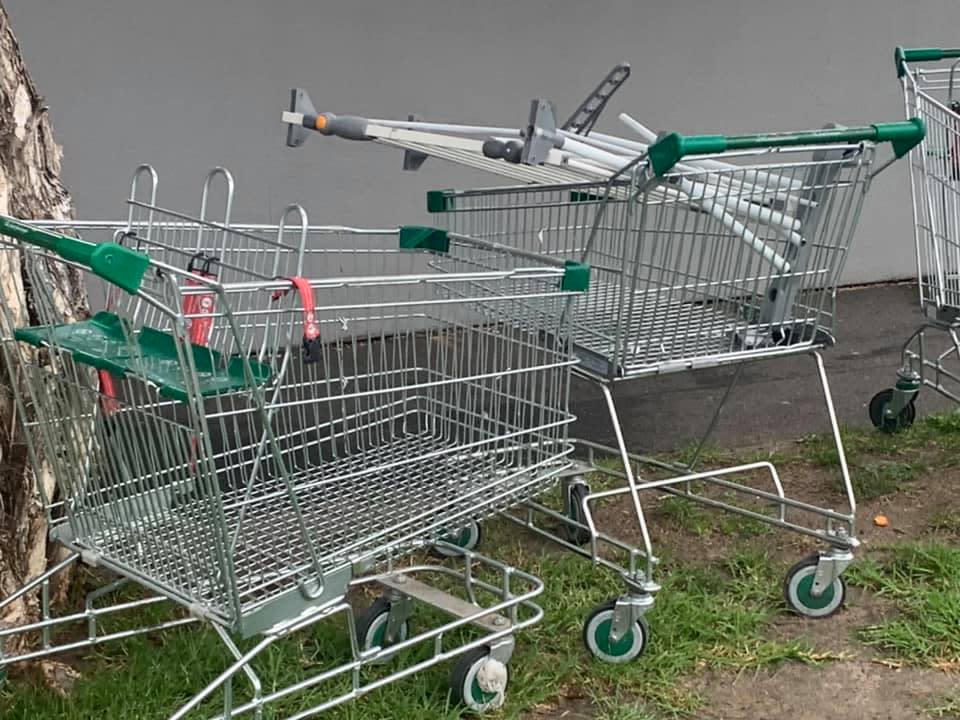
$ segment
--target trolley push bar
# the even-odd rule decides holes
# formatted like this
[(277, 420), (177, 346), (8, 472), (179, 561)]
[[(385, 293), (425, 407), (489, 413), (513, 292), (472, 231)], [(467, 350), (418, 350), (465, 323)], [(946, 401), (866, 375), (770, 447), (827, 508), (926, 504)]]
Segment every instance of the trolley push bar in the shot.
[(908, 49), (901, 47), (896, 47), (894, 57), (898, 77), (903, 77), (907, 71), (907, 65), (911, 63), (932, 62), (936, 62), (948, 59), (960, 59), (960, 48), (916, 48)]
[(798, 146), (869, 142), (877, 143), (890, 142), (897, 160), (901, 158), (922, 141), (925, 135), (925, 125), (920, 118), (912, 118), (906, 121), (888, 122), (853, 128), (829, 128), (809, 131), (736, 135), (708, 135), (686, 136), (672, 132), (650, 146), (648, 156), (651, 167), (658, 176), (662, 176), (676, 165), (682, 158), (697, 155), (713, 155), (729, 151), (762, 149)]
[[(799, 213), (792, 215), (783, 211), (774, 211), (758, 205), (758, 200), (765, 203), (772, 187), (781, 196), (799, 191), (795, 181), (769, 173), (756, 173), (752, 179), (747, 175), (740, 176), (738, 193), (731, 195), (729, 182), (724, 183), (720, 174), (730, 171), (718, 169), (714, 174), (691, 180), (685, 173), (692, 168), (680, 164), (680, 160), (694, 156), (716, 155), (738, 151), (767, 151), (793, 147), (851, 145), (864, 142), (880, 143), (890, 142), (894, 156), (871, 171), (871, 177), (878, 174), (921, 142), (925, 135), (925, 125), (920, 118), (852, 128), (837, 127), (806, 131), (736, 135), (705, 135), (687, 136), (674, 132), (665, 135), (649, 146), (646, 157), (649, 171), (659, 179), (676, 168), (681, 171), (673, 180), (679, 191), (720, 222), (723, 226), (771, 264), (777, 272), (785, 275), (793, 271), (803, 271), (792, 265), (789, 259), (779, 254), (744, 223), (756, 220), (770, 227), (796, 250), (806, 245)], [(810, 204), (812, 197), (798, 197), (805, 204)], [(743, 195), (743, 190), (752, 190), (754, 194)], [(800, 195), (812, 195), (809, 191)]]

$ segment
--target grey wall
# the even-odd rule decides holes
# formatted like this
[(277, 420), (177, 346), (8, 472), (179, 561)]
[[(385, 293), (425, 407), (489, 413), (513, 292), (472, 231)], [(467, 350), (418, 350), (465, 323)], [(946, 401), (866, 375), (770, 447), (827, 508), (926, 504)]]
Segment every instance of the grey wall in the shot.
[[(292, 85), (307, 87), (319, 109), (400, 118), (413, 111), (431, 119), (522, 124), (531, 96), (548, 97), (567, 113), (617, 60), (630, 60), (635, 73), (608, 110), (606, 128), (618, 130), (615, 115), (624, 109), (654, 128), (698, 132), (736, 132), (820, 127), (825, 121), (859, 124), (900, 118), (902, 106), (891, 59), (894, 45), (947, 46), (960, 44), (960, 2), (949, 0), (600, 0), (589, 2), (530, 0), (351, 0), (336, 2), (301, 0), (5, 0), (30, 69), (49, 102), (58, 139), (65, 147), (64, 174), (82, 218), (121, 217), (130, 170), (141, 161), (155, 164), (161, 175), (161, 204), (195, 211), (201, 179), (209, 165), (226, 164), (238, 178), (237, 219), (264, 221), (289, 201), (305, 204), (313, 222), (391, 225), (422, 220), (425, 189), (491, 183), (492, 179), (433, 161), (417, 174), (400, 173), (400, 154), (375, 146), (315, 137), (299, 151), (285, 149), (280, 115)], [(851, 283), (913, 274), (906, 171), (902, 165), (881, 176), (869, 200), (845, 278)]]

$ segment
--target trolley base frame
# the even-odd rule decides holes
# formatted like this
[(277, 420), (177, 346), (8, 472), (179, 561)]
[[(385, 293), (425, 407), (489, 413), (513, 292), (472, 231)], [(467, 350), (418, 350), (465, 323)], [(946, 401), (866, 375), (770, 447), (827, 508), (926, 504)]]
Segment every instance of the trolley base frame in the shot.
[(960, 404), (960, 334), (960, 324), (955, 313), (938, 313), (917, 328), (903, 344), (901, 352), (901, 365), (897, 372), (897, 380), (888, 403), (882, 408), (882, 418), (885, 423), (893, 423), (897, 428), (907, 426), (913, 422), (914, 413), (913, 404), (921, 388), (929, 388), (956, 404)]
[[(641, 490), (665, 493), (813, 538), (825, 544), (826, 550), (818, 554), (811, 595), (817, 597), (836, 581), (853, 559), (853, 552), (859, 545), (855, 527), (856, 503), (827, 375), (819, 350), (805, 351), (814, 361), (838, 458), (840, 475), (847, 499), (847, 512), (841, 512), (788, 496), (776, 467), (771, 462), (755, 462), (701, 471), (696, 468), (706, 444), (717, 425), (724, 406), (738, 380), (743, 366), (739, 364), (688, 464), (672, 463), (627, 452), (609, 386), (597, 383), (606, 397), (617, 440), (615, 448), (579, 439), (574, 441), (580, 453), (575, 466), (564, 478), (564, 501), (571, 497), (567, 488), (577, 485), (587, 486), (586, 476), (596, 473), (612, 480), (615, 488), (589, 492), (582, 498), (582, 507), (571, 507), (567, 501), (562, 512), (535, 501), (528, 501), (523, 508), (503, 514), (510, 520), (563, 547), (621, 575), (627, 590), (620, 600), (629, 610), (620, 611), (620, 621), (614, 620), (613, 628), (653, 608), (655, 593), (660, 589), (653, 577), (656, 565), (643, 512), (635, 498)], [(619, 497), (633, 498), (643, 547), (616, 537), (601, 529), (603, 511), (596, 508), (597, 502)], [(743, 472), (767, 475), (772, 490), (764, 490), (736, 480)], [(666, 471), (672, 475), (661, 479), (641, 479), (643, 469)], [(722, 490), (728, 496), (722, 500), (697, 490), (697, 486)], [(614, 468), (601, 461), (604, 456), (621, 459), (621, 467)], [(770, 507), (770, 513), (760, 512), (745, 501), (758, 502)], [(582, 544), (570, 539), (580, 536)], [(744, 500), (737, 503), (729, 495)], [(611, 551), (621, 561), (610, 558)]]
[[(307, 718), (440, 663), (455, 659), (477, 648), (485, 648), (489, 660), (507, 665), (513, 653), (515, 633), (540, 621), (544, 611), (533, 601), (545, 587), (539, 579), (496, 560), (440, 541), (446, 557), (459, 557), (462, 570), (444, 565), (424, 564), (394, 568), (389, 560), (385, 572), (355, 577), (350, 586), (379, 585), (390, 599), (388, 637), (399, 637), (394, 629), (407, 620), (416, 601), (436, 608), (453, 619), (386, 646), (363, 647), (358, 637), (356, 612), (342, 597), (268, 630), (248, 653), (241, 653), (227, 629), (214, 622), (208, 623), (220, 637), (231, 662), (217, 678), (169, 717), (173, 720), (182, 719), (219, 693), (224, 707), (215, 719), (247, 717), (259, 720), (285, 698), (316, 689), (339, 678), (350, 677), (350, 689), (298, 712), (290, 718)], [(136, 636), (201, 622), (192, 616), (174, 618), (160, 623), (109, 633), (100, 632), (100, 619), (170, 600), (159, 594), (135, 600), (105, 604), (110, 595), (131, 581), (125, 577), (113, 580), (87, 594), (82, 611), (57, 616), (51, 602), (50, 585), (57, 574), (85, 560), (81, 552), (72, 552), (69, 556), (0, 602), (0, 609), (35, 591), (40, 595), (41, 620), (24, 626), (0, 629), (0, 642), (40, 640), (34, 649), (15, 655), (0, 655), (0, 674), (9, 666)], [(335, 667), (321, 671), (294, 684), (267, 692), (251, 663), (277, 641), (336, 617), (344, 619), (350, 639), (351, 659)], [(360, 670), (396, 659), (403, 651), (432, 644), (431, 656), (365, 681)], [(53, 635), (66, 627), (87, 626), (87, 638), (59, 643)], [(462, 587), (458, 595), (416, 579), (425, 574)], [(467, 643), (447, 639), (468, 624), (477, 630)], [(234, 683), (242, 677), (249, 688), (245, 701), (236, 702)], [(492, 690), (494, 706), (502, 702), (504, 687)], [(496, 599), (483, 605), (478, 599), (478, 591)]]

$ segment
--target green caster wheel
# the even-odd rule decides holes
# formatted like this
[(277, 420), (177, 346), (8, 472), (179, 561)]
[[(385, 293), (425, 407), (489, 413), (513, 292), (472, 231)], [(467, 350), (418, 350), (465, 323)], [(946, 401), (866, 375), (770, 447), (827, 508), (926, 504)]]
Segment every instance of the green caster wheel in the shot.
[(874, 426), (883, 432), (892, 434), (910, 427), (914, 422), (916, 415), (916, 410), (913, 398), (897, 416), (891, 417), (885, 414), (886, 409), (892, 401), (895, 390), (888, 388), (876, 394), (871, 400), (869, 406), (869, 415)]
[[(450, 533), (442, 537), (442, 540), (464, 550), (473, 550), (478, 547), (482, 539), (482, 534), (480, 524), (474, 521), (471, 521), (456, 533)], [(432, 546), (431, 551), (435, 554), (442, 557), (459, 557), (460, 553), (447, 547), (441, 546)]]
[(472, 712), (480, 713), (499, 708), (503, 703), (506, 690), (509, 680), (509, 671), (508, 666), (490, 657), (488, 648), (480, 647), (467, 652), (459, 658), (451, 674), (450, 682), (453, 698), (456, 702)]
[(784, 585), (784, 597), (787, 604), (792, 610), (803, 616), (813, 618), (824, 618), (836, 613), (843, 605), (845, 598), (845, 583), (840, 576), (817, 597), (812, 594), (815, 574), (820, 555), (814, 554), (796, 563), (787, 573)]
[(617, 642), (613, 642), (610, 637), (616, 598), (598, 606), (589, 614), (584, 624), (583, 635), (584, 644), (592, 655), (603, 662), (618, 664), (627, 663), (639, 657), (645, 650), (649, 636), (649, 629), (645, 620), (641, 617), (634, 622), (630, 630)]

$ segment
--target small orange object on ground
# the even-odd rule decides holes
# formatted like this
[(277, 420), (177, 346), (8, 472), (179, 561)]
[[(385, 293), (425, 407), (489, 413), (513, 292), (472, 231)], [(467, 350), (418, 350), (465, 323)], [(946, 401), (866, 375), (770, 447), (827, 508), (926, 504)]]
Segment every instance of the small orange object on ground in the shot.
[(878, 527), (887, 527), (889, 524), (889, 519), (883, 514), (877, 514), (873, 520), (874, 524)]

